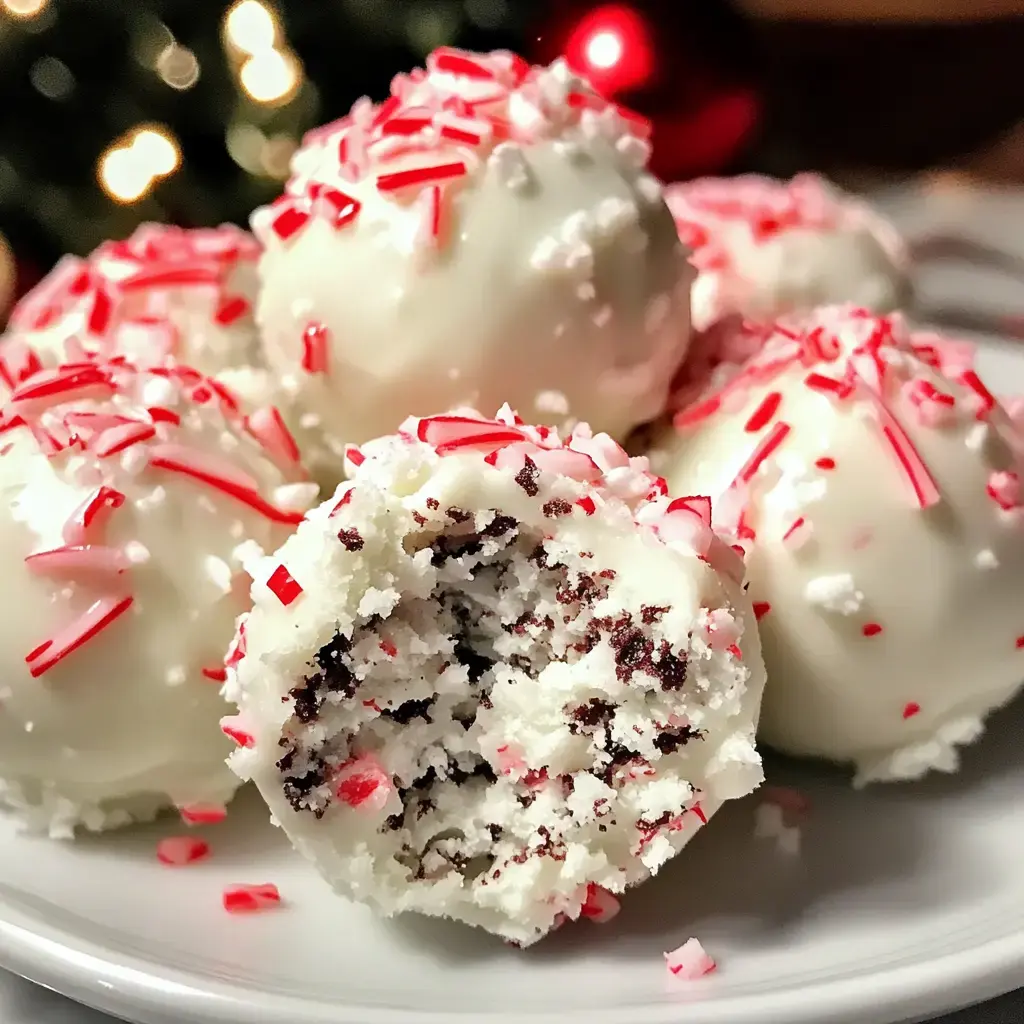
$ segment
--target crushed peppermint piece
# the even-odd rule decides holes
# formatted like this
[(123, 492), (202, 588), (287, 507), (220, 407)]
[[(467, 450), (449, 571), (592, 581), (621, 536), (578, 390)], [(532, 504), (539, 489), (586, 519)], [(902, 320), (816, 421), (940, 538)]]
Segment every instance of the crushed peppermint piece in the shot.
[(716, 962), (708, 955), (699, 941), (691, 936), (683, 945), (672, 951), (664, 954), (667, 970), (674, 976), (684, 980), (695, 980), (715, 971), (717, 966)]
[(253, 884), (242, 883), (226, 886), (222, 894), (222, 904), (225, 910), (231, 913), (253, 913), (273, 908), (281, 903), (281, 897), (277, 886), (271, 883)]
[(291, 575), (285, 566), (279, 565), (267, 581), (267, 587), (278, 599), (284, 607), (290, 605), (303, 593), (303, 588)]
[(156, 852), (158, 860), (162, 863), (171, 866), (184, 866), (207, 857), (210, 852), (209, 844), (203, 840), (192, 836), (172, 836), (160, 840), (157, 845)]

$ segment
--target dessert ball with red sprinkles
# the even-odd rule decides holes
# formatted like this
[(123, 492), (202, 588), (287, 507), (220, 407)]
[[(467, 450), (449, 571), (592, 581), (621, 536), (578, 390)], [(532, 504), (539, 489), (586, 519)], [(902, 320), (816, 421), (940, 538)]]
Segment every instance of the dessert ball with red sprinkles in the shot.
[(722, 320), (772, 321), (785, 314), (807, 310), (823, 304), (849, 302), (883, 314), (901, 307), (909, 296), (909, 257), (895, 229), (864, 203), (841, 192), (825, 180), (809, 173), (785, 182), (750, 174), (731, 178), (706, 178), (667, 187), (666, 196), (683, 242), (694, 250), (692, 259), (697, 271), (692, 298), (693, 326), (701, 333)]
[(316, 487), (298, 480), (276, 420), (258, 416), (249, 428), (200, 373), (180, 367), (143, 370), (121, 359), (82, 361), (39, 371), (17, 387), (0, 413), (0, 561), (7, 595), (0, 618), (4, 656), (0, 696), (0, 798), (27, 827), (66, 837), (79, 827), (96, 831), (153, 815), (160, 807), (177, 806), (184, 812), (224, 805), (239, 784), (224, 762), (232, 743), (221, 731), (223, 659), (237, 616), (250, 605), (243, 557), (256, 557), (285, 540), (316, 496)]
[(526, 946), (569, 919), (611, 916), (619, 893), (651, 876), (685, 845), (723, 801), (749, 793), (763, 777), (753, 739), (764, 678), (752, 609), (742, 589), (742, 560), (710, 529), (707, 499), (663, 497), (664, 483), (610, 439), (581, 427), (563, 442), (548, 428), (526, 426), (505, 408), (494, 421), (469, 413), (406, 421), (400, 433), (349, 452), (353, 475), (258, 572), (252, 612), (243, 620), (230, 656), (228, 692), (241, 710), (229, 723), (240, 745), (231, 762), (242, 778), (255, 780), (276, 821), (338, 891), (387, 915), (407, 911), (454, 918)]
[(662, 412), (669, 382), (688, 345), (690, 269), (657, 180), (646, 171), (649, 127), (639, 117), (600, 98), (562, 62), (535, 68), (508, 52), (477, 54), (442, 48), (428, 56), (426, 68), (395, 76), (389, 97), (379, 104), (361, 98), (347, 116), (308, 135), (293, 162), (293, 175), (282, 198), (252, 215), (252, 227), (265, 246), (258, 311), (268, 361), (334, 447), (394, 431), (406, 416), (464, 405), (495, 409), (506, 399), (531, 420), (555, 425), (583, 420), (618, 437)]
[(898, 315), (883, 317), (849, 307), (818, 310), (796, 330), (779, 324), (762, 350), (720, 389), (704, 395), (676, 416), (676, 431), (663, 466), (671, 487), (711, 493), (715, 525), (749, 551), (750, 592), (758, 612), (769, 682), (761, 724), (761, 738), (784, 751), (852, 763), (858, 781), (917, 778), (929, 770), (954, 771), (958, 747), (979, 735), (985, 715), (1012, 697), (1024, 677), (1024, 512), (1020, 483), (1024, 436), (992, 396), (973, 367), (971, 346), (907, 330)]
[(257, 287), (256, 264), (260, 248), (252, 236), (233, 225), (193, 230), (158, 224), (143, 224), (126, 240), (104, 242), (86, 260), (68, 255), (14, 307), (6, 336), (0, 343), (0, 382), (9, 390), (28, 374), (33, 357), (49, 367), (85, 355), (105, 357), (122, 353), (139, 365), (161, 365), (177, 360), (208, 374), (251, 372), (260, 355), (252, 311)]

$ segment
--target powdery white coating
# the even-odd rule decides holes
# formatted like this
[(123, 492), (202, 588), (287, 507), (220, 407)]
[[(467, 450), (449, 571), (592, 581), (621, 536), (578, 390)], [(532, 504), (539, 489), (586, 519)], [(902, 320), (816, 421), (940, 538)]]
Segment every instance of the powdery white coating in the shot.
[(266, 250), (259, 267), (263, 286), (257, 309), (268, 363), (318, 424), (333, 450), (396, 429), (405, 416), (465, 405), (494, 408), (507, 399), (529, 417), (552, 424), (584, 419), (618, 436), (661, 413), (672, 374), (684, 355), (689, 335), (689, 287), (693, 276), (656, 180), (645, 170), (648, 128), (635, 116), (601, 100), (561, 62), (537, 69), (502, 51), (482, 56), (441, 49), (427, 58), (428, 69), (397, 76), (389, 99), (377, 106), (360, 99), (348, 116), (309, 135), (295, 158), (287, 192), (278, 202), (253, 214), (252, 225)]
[(763, 677), (752, 610), (742, 590), (740, 558), (709, 531), (699, 499), (674, 504), (660, 496), (663, 483), (607, 437), (580, 428), (566, 445), (548, 429), (525, 427), (505, 409), (494, 422), (471, 413), (408, 421), (400, 433), (349, 452), (353, 476), (274, 556), (252, 566), (254, 609), (241, 623), (225, 690), (241, 707), (231, 723), (242, 743), (230, 762), (242, 778), (255, 780), (276, 822), (337, 890), (388, 915), (406, 911), (455, 918), (526, 946), (570, 918), (609, 918), (618, 906), (612, 895), (646, 879), (680, 850), (722, 801), (747, 794), (763, 777), (753, 742)]
[[(285, 538), (315, 495), (308, 484), (290, 484), (235, 416), (220, 409), (216, 398), (196, 371), (151, 372), (95, 361), (41, 372), (17, 389), (3, 411), (0, 451), (0, 560), (6, 595), (0, 623), (0, 798), (28, 828), (67, 837), (78, 827), (96, 831), (150, 817), (163, 806), (224, 805), (239, 783), (223, 762), (231, 745), (220, 732), (222, 660), (236, 617), (248, 607), (247, 580), (240, 572), (245, 544), (273, 548)], [(216, 485), (195, 478), (195, 472), (221, 481)]]
[(170, 357), (208, 374), (257, 362), (259, 353), (252, 308), (257, 288), (256, 263), (260, 248), (251, 235), (230, 224), (213, 229), (189, 229), (146, 222), (125, 240), (104, 242), (86, 260), (68, 255), (15, 306), (0, 355), (6, 355), (8, 342), (16, 339), (32, 348), (48, 367), (83, 353), (104, 356), (123, 353), (139, 365), (162, 364)]
[[(986, 715), (1014, 695), (1024, 675), (1024, 514), (1018, 496), (1022, 434), (979, 381), (963, 345), (907, 331), (899, 318), (875, 318), (863, 310), (819, 310), (797, 331), (780, 327), (759, 355), (715, 395), (704, 396), (676, 417), (680, 425), (663, 467), (671, 488), (711, 493), (717, 524), (747, 545), (751, 597), (761, 610), (760, 626), (769, 680), (760, 737), (780, 750), (854, 763), (858, 781), (915, 778), (930, 770), (956, 770), (956, 745), (974, 740)], [(980, 429), (985, 443), (972, 442)]]
[(698, 271), (692, 294), (692, 316), (695, 329), (702, 332), (724, 319), (736, 316), (761, 323), (830, 303), (850, 302), (884, 314), (901, 306), (909, 295), (909, 257), (895, 229), (866, 204), (842, 192), (826, 180), (811, 174), (801, 174), (787, 182), (749, 174), (732, 178), (706, 178), (666, 187), (666, 198), (684, 243), (694, 249), (693, 261)]

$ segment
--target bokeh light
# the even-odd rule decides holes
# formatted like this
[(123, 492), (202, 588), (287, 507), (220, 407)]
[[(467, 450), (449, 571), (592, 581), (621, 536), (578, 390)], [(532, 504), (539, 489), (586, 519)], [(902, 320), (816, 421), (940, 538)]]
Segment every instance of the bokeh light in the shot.
[(162, 80), (171, 87), (178, 90), (188, 90), (198, 81), (200, 70), (198, 61), (192, 50), (177, 43), (172, 43), (162, 52), (157, 60), (156, 69)]
[(97, 170), (98, 180), (109, 196), (118, 202), (128, 204), (138, 201), (150, 191), (157, 180), (173, 173), (181, 164), (180, 148), (175, 138), (165, 129), (159, 126), (138, 127), (128, 138), (114, 143), (101, 156)]
[(636, 88), (647, 83), (654, 71), (654, 52), (650, 30), (644, 17), (634, 9), (626, 5), (606, 5), (593, 10), (576, 25), (566, 45), (565, 54), (571, 66), (585, 74), (599, 91), (607, 96)]
[(302, 78), (302, 67), (292, 53), (275, 49), (265, 49), (249, 57), (242, 66), (239, 76), (243, 89), (255, 102), (270, 105), (278, 105), (288, 101), (295, 93)]
[(586, 45), (586, 57), (589, 64), (596, 68), (604, 70), (612, 68), (622, 59), (624, 51), (623, 41), (619, 34), (610, 30), (603, 30), (592, 35)]
[(2, 0), (2, 8), (15, 17), (27, 19), (38, 16), (47, 7), (49, 0)]
[(226, 14), (224, 24), (225, 37), (229, 44), (243, 53), (251, 55), (260, 55), (274, 48), (277, 39), (278, 27), (276, 17), (269, 8), (258, 0), (240, 0)]

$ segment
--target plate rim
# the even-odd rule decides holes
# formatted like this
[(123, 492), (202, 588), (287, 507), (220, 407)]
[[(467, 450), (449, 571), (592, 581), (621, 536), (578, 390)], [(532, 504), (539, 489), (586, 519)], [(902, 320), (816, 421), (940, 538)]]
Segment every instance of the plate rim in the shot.
[(476, 1024), (599, 1024), (624, 1024), (640, 1015), (647, 1024), (891, 1024), (925, 1019), (1008, 993), (1024, 985), (1024, 928), (997, 936), (976, 946), (948, 952), (931, 958), (784, 989), (717, 1000), (689, 999), (681, 988), (677, 1001), (626, 1004), (612, 1008), (530, 1012), (475, 1011), (454, 1006), (444, 1011), (350, 1005), (250, 989), (239, 983), (205, 978), (134, 955), (115, 958), (94, 943), (42, 921), (0, 897), (0, 967), (98, 1011), (142, 1024), (179, 1024), (183, 1018), (201, 1024), (299, 1024), (450, 1024), (452, 1018), (470, 1019)]

